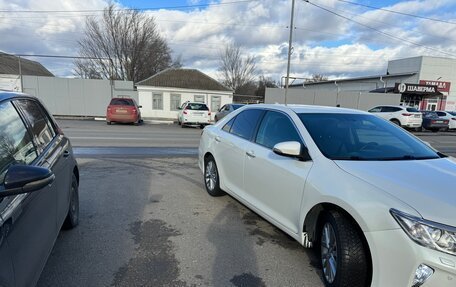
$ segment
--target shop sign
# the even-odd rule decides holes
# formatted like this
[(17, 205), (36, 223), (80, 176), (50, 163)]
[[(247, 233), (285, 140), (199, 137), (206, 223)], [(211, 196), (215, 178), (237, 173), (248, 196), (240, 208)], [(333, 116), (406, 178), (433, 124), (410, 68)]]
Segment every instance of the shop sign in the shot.
[(404, 83), (396, 83), (395, 86), (395, 92), (398, 93), (404, 93), (432, 95), (440, 95), (442, 94), (438, 91), (437, 86), (429, 85), (408, 84)]
[(420, 80), (419, 83), (420, 85), (437, 86), (438, 91), (443, 92), (449, 92), (450, 90), (451, 82), (438, 81), (428, 80)]

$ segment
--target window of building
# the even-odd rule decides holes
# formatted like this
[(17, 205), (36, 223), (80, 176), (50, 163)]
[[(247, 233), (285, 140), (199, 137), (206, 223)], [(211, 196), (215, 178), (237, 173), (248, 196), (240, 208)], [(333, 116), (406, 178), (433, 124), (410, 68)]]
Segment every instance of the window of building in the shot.
[(218, 111), (220, 109), (221, 105), (221, 97), (219, 96), (211, 96), (211, 111)]
[(194, 102), (205, 103), (205, 96), (203, 95), (194, 95)]
[(181, 95), (179, 94), (171, 94), (170, 105), (170, 110), (173, 111), (177, 111), (181, 105)]
[(163, 110), (163, 96), (162, 94), (154, 93), (152, 96), (152, 109), (155, 110)]

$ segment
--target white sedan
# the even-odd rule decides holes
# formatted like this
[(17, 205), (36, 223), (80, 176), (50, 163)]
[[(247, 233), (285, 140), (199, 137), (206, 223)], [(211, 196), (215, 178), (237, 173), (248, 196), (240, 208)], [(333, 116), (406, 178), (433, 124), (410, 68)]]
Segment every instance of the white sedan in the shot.
[(214, 197), (228, 193), (294, 238), (304, 246), (319, 248), (325, 286), (436, 286), (456, 286), (456, 276), (456, 164), (404, 130), (387, 121), (365, 112), (339, 108), (309, 106), (249, 105), (235, 111), (214, 125), (204, 129), (199, 148), (199, 165), (204, 174), (204, 182), (208, 193)]

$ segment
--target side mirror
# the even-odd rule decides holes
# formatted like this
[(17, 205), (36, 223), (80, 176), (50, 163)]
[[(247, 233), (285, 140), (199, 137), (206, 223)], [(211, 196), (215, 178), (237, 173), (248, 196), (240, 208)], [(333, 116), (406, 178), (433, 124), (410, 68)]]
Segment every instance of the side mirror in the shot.
[(142, 108), (142, 105), (139, 105), (138, 108)]
[(306, 147), (300, 143), (295, 141), (290, 141), (286, 142), (282, 142), (275, 145), (273, 149), (273, 152), (279, 155), (288, 157), (292, 157), (297, 158), (302, 161), (307, 161), (311, 160), (307, 147)]
[(49, 169), (40, 167), (24, 165), (13, 165), (9, 167), (9, 168), (5, 176), (4, 183), (4, 190), (0, 190), (0, 198), (2, 197), (14, 195), (31, 192), (39, 190), (52, 183), (55, 179), (55, 175)]
[(178, 110), (182, 110), (182, 107), (177, 107)]

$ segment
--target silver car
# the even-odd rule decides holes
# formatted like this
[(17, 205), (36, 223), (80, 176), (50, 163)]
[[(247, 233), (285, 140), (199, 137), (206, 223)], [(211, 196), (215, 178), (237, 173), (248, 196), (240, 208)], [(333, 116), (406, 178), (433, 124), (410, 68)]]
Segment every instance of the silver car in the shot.
[(216, 114), (214, 120), (215, 118), (215, 122), (219, 121), (220, 120), (226, 116), (228, 114), (245, 105), (241, 104), (227, 104), (223, 106), (222, 106)]

